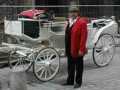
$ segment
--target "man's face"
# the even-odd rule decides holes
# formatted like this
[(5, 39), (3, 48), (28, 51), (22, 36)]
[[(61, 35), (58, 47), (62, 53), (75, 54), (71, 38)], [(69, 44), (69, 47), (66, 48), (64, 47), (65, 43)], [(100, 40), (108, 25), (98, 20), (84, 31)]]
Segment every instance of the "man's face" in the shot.
[(69, 15), (69, 17), (74, 19), (78, 16), (78, 12), (70, 12)]

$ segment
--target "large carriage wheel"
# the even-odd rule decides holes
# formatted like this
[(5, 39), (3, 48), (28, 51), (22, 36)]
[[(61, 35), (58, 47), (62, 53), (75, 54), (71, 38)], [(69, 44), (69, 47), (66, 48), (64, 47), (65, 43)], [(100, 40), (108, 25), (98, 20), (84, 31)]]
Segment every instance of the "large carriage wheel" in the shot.
[(38, 54), (34, 63), (33, 69), (34, 71), (34, 73), (37, 79), (43, 81), (48, 81), (54, 78), (58, 72), (59, 71), (60, 63), (60, 59), (59, 55), (55, 49), (48, 47), (46, 48), (45, 48), (41, 50), (40, 51)]
[(32, 54), (30, 54), (26, 57), (21, 56), (18, 54), (14, 52), (11, 52), (10, 54), (9, 61), (9, 65), (11, 69), (16, 70), (22, 69), (23, 71), (27, 71), (30, 67), (31, 66), (34, 59), (34, 55)]
[(102, 67), (108, 65), (113, 58), (115, 51), (115, 46), (114, 48), (115, 42), (114, 37), (110, 34), (101, 34), (98, 40), (93, 49), (93, 60), (96, 65), (100, 67)]

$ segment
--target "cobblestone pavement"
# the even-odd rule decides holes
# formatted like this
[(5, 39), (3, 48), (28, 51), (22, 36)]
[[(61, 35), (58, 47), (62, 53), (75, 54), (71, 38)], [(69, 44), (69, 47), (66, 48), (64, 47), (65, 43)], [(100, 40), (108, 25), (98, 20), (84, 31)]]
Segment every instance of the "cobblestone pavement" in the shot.
[[(106, 67), (99, 68), (95, 66), (91, 60), (85, 60), (85, 67), (84, 76), (82, 88), (76, 89), (77, 90), (120, 90), (120, 62), (119, 58), (120, 58), (119, 52), (120, 54), (120, 49), (118, 48), (117, 48), (115, 57), (114, 58), (110, 65)], [(36, 90), (43, 90), (41, 89), (48, 90), (74, 90), (72, 86), (70, 87), (64, 87), (60, 85), (64, 82), (65, 82), (67, 76), (66, 74), (66, 70), (62, 69), (67, 67), (63, 66), (65, 67), (61, 68), (60, 73), (58, 75), (53, 81), (40, 84), (41, 85), (36, 84), (39, 89), (33, 89)], [(61, 65), (65, 65), (66, 63), (65, 64), (65, 59), (61, 60), (63, 61)], [(30, 90), (32, 90), (31, 88)]]
[[(85, 68), (84, 73), (83, 84), (81, 88), (75, 90), (120, 90), (120, 54), (119, 56), (120, 52), (120, 48), (117, 48), (116, 53), (113, 60), (110, 65), (109, 65), (105, 67), (99, 68), (94, 65), (92, 60), (91, 59), (90, 57), (91, 56), (87, 57), (87, 61), (86, 59), (84, 63)], [(28, 90), (74, 90), (73, 87), (74, 86), (65, 86), (67, 87), (60, 85), (65, 82), (67, 75), (66, 73), (67, 71), (66, 58), (62, 58), (61, 61), (61, 66), (60, 71), (56, 77), (55, 76), (54, 80), (48, 82), (44, 82), (44, 83), (37, 80), (36, 79), (32, 73), (32, 72), (27, 73), (28, 81)], [(1, 75), (0, 79), (6, 79), (6, 77), (8, 77), (6, 73), (9, 73), (9, 69), (7, 68), (3, 68), (5, 69), (0, 69), (0, 77)]]

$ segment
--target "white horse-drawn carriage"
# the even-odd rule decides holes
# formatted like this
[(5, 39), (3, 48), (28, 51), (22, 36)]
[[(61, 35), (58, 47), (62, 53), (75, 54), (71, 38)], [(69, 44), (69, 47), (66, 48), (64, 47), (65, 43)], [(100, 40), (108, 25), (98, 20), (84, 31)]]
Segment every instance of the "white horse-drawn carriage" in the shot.
[[(55, 77), (59, 70), (60, 64), (60, 56), (64, 56), (65, 49), (64, 48), (64, 40), (65, 32), (64, 28), (65, 22), (63, 21), (51, 21), (38, 19), (18, 18), (18, 20), (6, 20), (4, 21), (5, 31), (5, 40), (2, 44), (0, 50), (0, 51), (5, 52), (6, 50), (9, 54), (9, 64), (12, 69), (16, 69), (21, 68), (25, 70), (29, 70), (32, 66), (35, 75), (39, 80), (46, 81), (50, 80)], [(117, 32), (118, 26), (114, 19), (110, 19), (112, 18), (107, 19), (103, 18), (104, 19), (99, 19), (93, 20), (89, 23), (88, 24), (88, 38), (87, 42), (88, 52), (88, 54), (91, 49), (93, 53), (91, 54), (96, 65), (99, 66), (105, 66), (109, 64), (113, 57), (115, 52), (115, 48), (114, 47), (115, 43), (114, 36)]]

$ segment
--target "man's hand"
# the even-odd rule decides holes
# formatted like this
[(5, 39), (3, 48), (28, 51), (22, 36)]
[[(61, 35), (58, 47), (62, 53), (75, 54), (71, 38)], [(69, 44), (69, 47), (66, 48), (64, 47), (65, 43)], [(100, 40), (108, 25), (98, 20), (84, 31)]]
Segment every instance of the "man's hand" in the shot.
[(80, 51), (79, 50), (79, 55), (80, 57), (85, 55)]
[(80, 51), (79, 52), (79, 56), (83, 56), (88, 53), (88, 49), (86, 49), (85, 53), (84, 53)]

